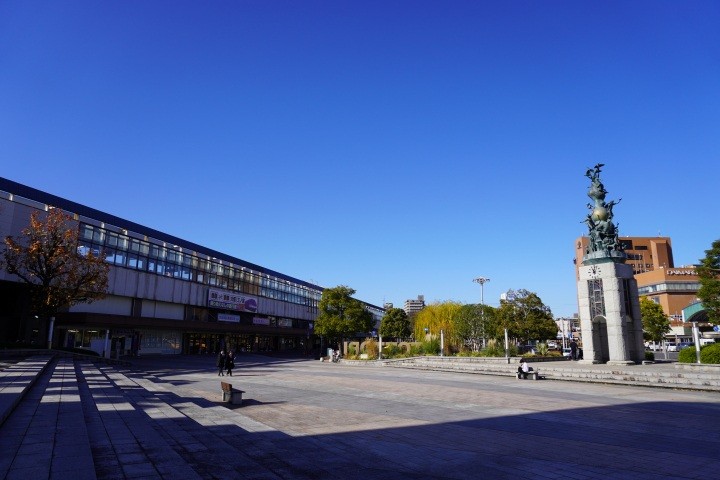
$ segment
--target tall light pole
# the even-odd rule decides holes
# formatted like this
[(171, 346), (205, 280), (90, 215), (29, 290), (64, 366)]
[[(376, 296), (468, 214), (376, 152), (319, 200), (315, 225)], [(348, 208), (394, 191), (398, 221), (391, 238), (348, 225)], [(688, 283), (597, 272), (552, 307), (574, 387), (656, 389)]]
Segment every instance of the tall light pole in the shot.
[(484, 284), (490, 281), (490, 278), (480, 276), (482, 277), (473, 278), (473, 282), (480, 284), (481, 288), (481, 313), (483, 333), (483, 348), (487, 347), (486, 346), (485, 330), (484, 315)]

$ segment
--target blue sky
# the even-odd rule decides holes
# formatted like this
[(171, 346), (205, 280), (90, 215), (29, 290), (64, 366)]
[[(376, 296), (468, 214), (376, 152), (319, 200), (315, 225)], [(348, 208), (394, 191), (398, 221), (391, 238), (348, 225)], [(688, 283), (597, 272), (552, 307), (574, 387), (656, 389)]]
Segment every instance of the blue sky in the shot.
[(496, 306), (502, 291), (524, 288), (538, 293), (556, 316), (577, 312), (573, 241), (586, 232), (587, 168), (605, 162), (602, 178), (611, 199), (623, 198), (614, 211), (621, 236), (671, 236), (677, 265), (695, 263), (717, 237), (717, 195), (720, 136), (720, 3), (712, 1), (665, 2), (489, 1), (228, 1), (42, 2), (13, 0), (0, 3), (0, 176), (73, 200), (322, 286), (349, 285), (360, 299), (379, 305), (425, 295), (426, 301), (479, 302), (481, 292), (473, 277), (490, 277), (483, 291), (486, 303)]

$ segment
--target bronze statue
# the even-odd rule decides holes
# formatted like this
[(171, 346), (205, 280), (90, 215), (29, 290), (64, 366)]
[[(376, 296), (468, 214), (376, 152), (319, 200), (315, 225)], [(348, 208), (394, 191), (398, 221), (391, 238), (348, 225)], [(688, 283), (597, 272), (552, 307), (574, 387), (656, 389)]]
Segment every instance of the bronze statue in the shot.
[(588, 169), (585, 175), (591, 180), (591, 184), (587, 194), (594, 202), (587, 205), (590, 212), (584, 221), (588, 225), (590, 241), (586, 253), (603, 252), (611, 256), (613, 252), (622, 253), (622, 246), (619, 241), (617, 228), (613, 221), (613, 207), (618, 204), (621, 200), (613, 200), (608, 203), (604, 202), (607, 192), (600, 179), (601, 168), (605, 165), (599, 163), (592, 169)]

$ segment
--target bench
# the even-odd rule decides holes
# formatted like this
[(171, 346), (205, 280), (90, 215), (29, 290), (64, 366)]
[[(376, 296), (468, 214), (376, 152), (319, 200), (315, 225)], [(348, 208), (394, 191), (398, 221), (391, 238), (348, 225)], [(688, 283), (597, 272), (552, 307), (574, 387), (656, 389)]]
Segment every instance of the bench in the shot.
[(229, 403), (233, 405), (241, 405), (242, 401), (242, 395), (244, 391), (237, 389), (233, 388), (232, 384), (225, 382), (221, 382), (222, 394), (222, 401), (225, 403)]
[[(541, 379), (540, 378), (538, 370), (533, 369), (529, 369), (531, 370), (527, 372), (527, 375), (528, 379), (537, 380)], [(517, 379), (524, 379), (522, 374), (521, 372), (517, 372), (516, 377), (517, 375)]]

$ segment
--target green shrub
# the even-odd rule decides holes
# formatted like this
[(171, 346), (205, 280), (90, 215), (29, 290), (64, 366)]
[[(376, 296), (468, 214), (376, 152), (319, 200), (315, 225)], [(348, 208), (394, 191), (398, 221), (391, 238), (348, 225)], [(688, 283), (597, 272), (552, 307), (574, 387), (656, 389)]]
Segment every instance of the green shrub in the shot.
[(706, 364), (720, 364), (720, 343), (714, 343), (701, 347), (701, 363)]
[(357, 351), (356, 350), (355, 345), (351, 345), (348, 347), (348, 351), (347, 353), (349, 357), (353, 357), (357, 355)]
[(644, 359), (647, 361), (654, 361), (655, 359), (655, 353), (652, 351), (646, 350), (644, 353)]
[(425, 354), (425, 352), (423, 344), (412, 344), (410, 347), (408, 354), (411, 356), (421, 356)]
[[(694, 346), (692, 346), (681, 349), (678, 354), (678, 363), (696, 363), (697, 359), (696, 358), (696, 350)], [(652, 351), (648, 353), (653, 353)]]
[(547, 356), (549, 350), (547, 344), (548, 343), (538, 343), (536, 347), (538, 354), (542, 356)]
[[(504, 342), (494, 339), (490, 339), (487, 343), (486, 348), (481, 351), (480, 356), (491, 357), (505, 357), (505, 351)], [(518, 352), (518, 349), (516, 345), (510, 345), (508, 354), (511, 356), (517, 356)]]
[(422, 342), (422, 347), (424, 351), (425, 355), (438, 355), (440, 352), (440, 342), (439, 338), (432, 338)]
[(494, 339), (490, 339), (487, 343), (486, 347), (483, 351), (483, 356), (494, 357), (505, 357), (505, 352), (504, 347), (501, 343)]
[(398, 345), (394, 344), (387, 344), (383, 349), (383, 357), (386, 358), (393, 358), (402, 356), (402, 351)]

